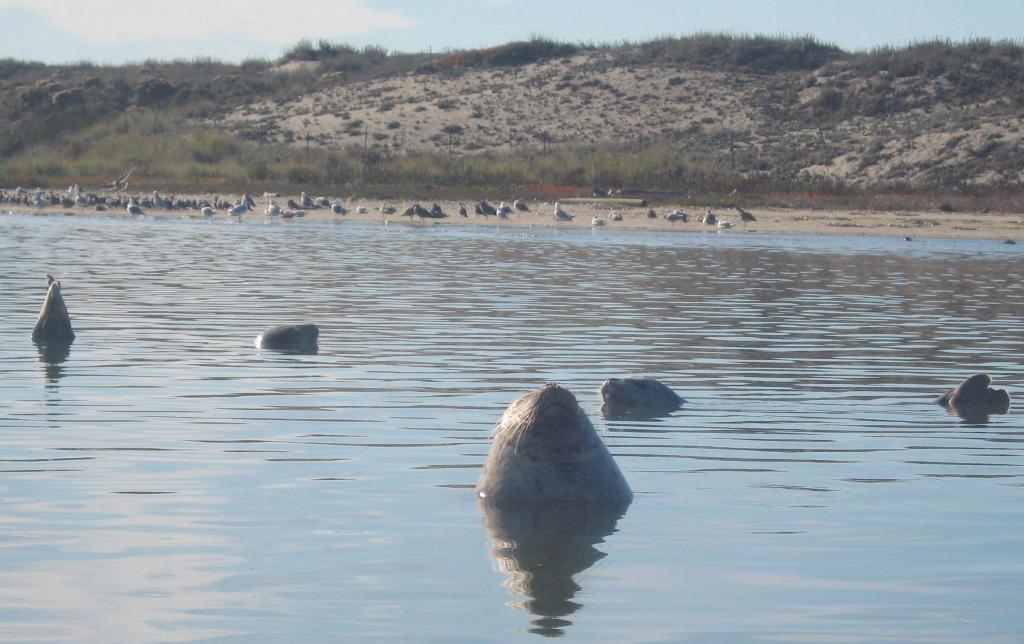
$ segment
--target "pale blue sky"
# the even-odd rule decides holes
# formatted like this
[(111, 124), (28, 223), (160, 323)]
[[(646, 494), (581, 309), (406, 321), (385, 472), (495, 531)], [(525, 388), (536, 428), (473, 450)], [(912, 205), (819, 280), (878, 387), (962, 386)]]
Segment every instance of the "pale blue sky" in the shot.
[(77, 0), (0, 0), (0, 56), (49, 62), (88, 60), (105, 63), (205, 56), (234, 62), (248, 57), (275, 58), (301, 38), (324, 39), (356, 45), (374, 44), (406, 52), (489, 46), (538, 35), (569, 41), (613, 42), (706, 31), (796, 35), (809, 34), (852, 51), (882, 44), (901, 44), (939, 36), (959, 40), (976, 37), (1021, 39), (1024, 35), (1024, 0), (717, 0), (635, 0), (628, 2), (561, 0)]

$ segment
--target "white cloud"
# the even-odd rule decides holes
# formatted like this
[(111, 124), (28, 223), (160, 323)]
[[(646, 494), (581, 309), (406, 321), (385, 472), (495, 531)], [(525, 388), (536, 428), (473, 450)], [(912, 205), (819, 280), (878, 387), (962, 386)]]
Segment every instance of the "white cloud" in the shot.
[(363, 0), (83, 0), (71, 3), (66, 0), (0, 0), (0, 8), (13, 8), (34, 11), (54, 28), (94, 44), (102, 45), (134, 41), (205, 41), (223, 44), (232, 50), (248, 42), (289, 45), (303, 38), (315, 40), (319, 38), (335, 39), (351, 36), (361, 36), (382, 29), (415, 27), (416, 21), (392, 11), (378, 11), (366, 6)]

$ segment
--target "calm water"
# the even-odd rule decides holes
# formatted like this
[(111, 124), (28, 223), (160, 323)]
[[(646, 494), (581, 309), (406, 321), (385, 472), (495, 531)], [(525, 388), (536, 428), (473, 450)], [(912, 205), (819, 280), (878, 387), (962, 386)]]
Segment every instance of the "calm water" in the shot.
[[(205, 222), (4, 216), (0, 226), (0, 640), (122, 641), (530, 641), (549, 634), (590, 641), (1020, 641), (1024, 636), (1024, 423), (1018, 409), (1024, 386), (1024, 248), (995, 242), (515, 229)], [(542, 511), (523, 517), (482, 517), (472, 493), (493, 427), (509, 401), (550, 380), (570, 387), (591, 414), (637, 495), (622, 518)], [(597, 387), (604, 378), (633, 374), (659, 377), (689, 400), (673, 417), (650, 421), (601, 421)], [(78, 337), (64, 361), (46, 362), (29, 340), (49, 270), (60, 278)], [(1018, 399), (1009, 414), (963, 420), (930, 402), (947, 387), (982, 370)], [(272, 323), (314, 321), (322, 329), (319, 355), (293, 356), (257, 351), (252, 339)]]

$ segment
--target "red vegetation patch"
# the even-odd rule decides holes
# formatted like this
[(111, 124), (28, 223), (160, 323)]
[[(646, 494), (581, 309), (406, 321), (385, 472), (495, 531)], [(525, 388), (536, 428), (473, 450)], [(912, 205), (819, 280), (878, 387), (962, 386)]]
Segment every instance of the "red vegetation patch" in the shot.
[(580, 192), (577, 187), (552, 184), (533, 184), (528, 187), (530, 191), (539, 194), (558, 196), (573, 196)]

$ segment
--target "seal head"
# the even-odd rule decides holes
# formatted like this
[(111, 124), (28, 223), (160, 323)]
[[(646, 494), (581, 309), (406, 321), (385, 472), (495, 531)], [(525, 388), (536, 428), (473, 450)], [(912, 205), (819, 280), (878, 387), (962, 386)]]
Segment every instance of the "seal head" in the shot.
[(599, 390), (603, 400), (602, 413), (605, 418), (611, 420), (632, 418), (649, 419), (668, 415), (677, 410), (685, 401), (667, 386), (657, 380), (649, 378), (612, 378), (603, 382)]
[(61, 283), (48, 273), (48, 291), (32, 333), (32, 340), (39, 345), (70, 345), (75, 338), (67, 308), (61, 293)]
[(315, 354), (318, 350), (318, 344), (319, 328), (314, 324), (300, 324), (296, 325), (281, 325), (275, 326), (262, 333), (256, 338), (255, 345), (258, 348), (290, 353), (303, 354)]
[(1003, 389), (995, 389), (991, 387), (991, 378), (986, 374), (975, 374), (940, 396), (935, 402), (964, 417), (970, 417), (995, 413), (1006, 413), (1010, 406), (1010, 397), (1007, 391)]
[(582, 501), (612, 504), (625, 508), (632, 501), (632, 493), (624, 477), (585, 413), (569, 390), (553, 383), (511, 402), (495, 431), (490, 451), (476, 489), (480, 498), (494, 504), (542, 501)]

